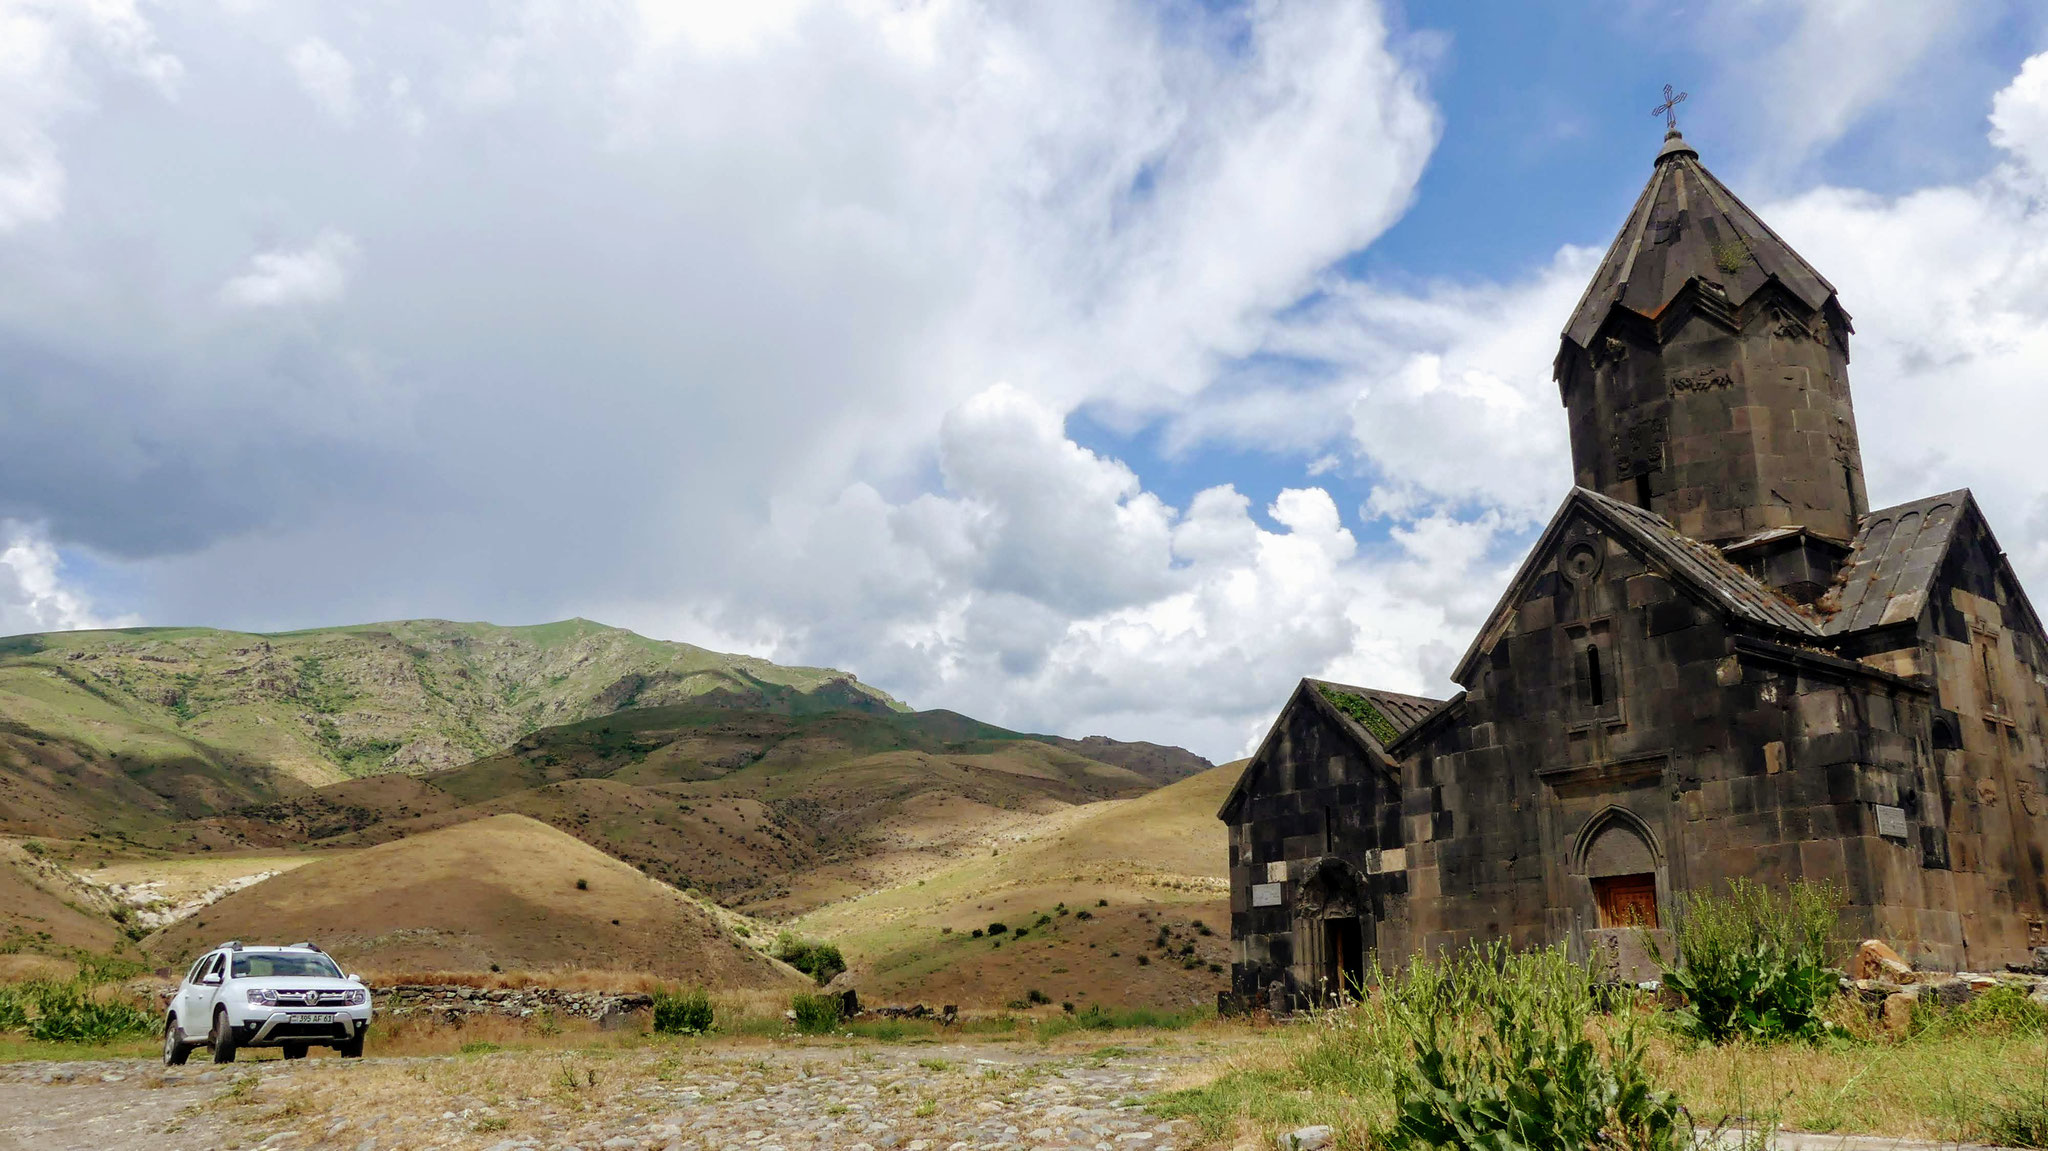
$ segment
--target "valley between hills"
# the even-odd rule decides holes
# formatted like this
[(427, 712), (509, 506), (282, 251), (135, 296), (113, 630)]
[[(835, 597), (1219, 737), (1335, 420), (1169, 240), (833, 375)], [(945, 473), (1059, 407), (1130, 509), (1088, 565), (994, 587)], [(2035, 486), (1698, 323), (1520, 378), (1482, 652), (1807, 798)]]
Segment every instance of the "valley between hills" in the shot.
[(0, 639), (0, 951), (22, 955), (119, 954), (167, 966), (225, 938), (315, 940), (370, 974), (438, 972), (637, 973), (729, 990), (802, 987), (808, 980), (769, 954), (783, 932), (838, 944), (851, 967), (833, 982), (881, 1000), (999, 1005), (1039, 989), (1066, 1001), (1182, 1007), (1210, 1001), (1226, 981), (1224, 835), (1214, 815), (1236, 774), (1175, 747), (1014, 732), (947, 711), (917, 711), (838, 670), (779, 666), (575, 620), (535, 627), (408, 621), (268, 635), (179, 628), (60, 633)]

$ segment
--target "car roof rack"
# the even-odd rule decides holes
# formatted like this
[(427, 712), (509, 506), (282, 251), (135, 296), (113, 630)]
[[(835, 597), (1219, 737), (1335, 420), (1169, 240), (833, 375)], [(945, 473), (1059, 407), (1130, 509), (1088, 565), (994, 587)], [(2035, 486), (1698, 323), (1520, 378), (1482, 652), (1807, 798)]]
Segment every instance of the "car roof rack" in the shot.
[(218, 946), (217, 950), (221, 950), (238, 951), (243, 949), (243, 944), (238, 940), (230, 940)]
[(318, 945), (310, 941), (303, 941), (290, 946), (309, 950), (325, 954)]

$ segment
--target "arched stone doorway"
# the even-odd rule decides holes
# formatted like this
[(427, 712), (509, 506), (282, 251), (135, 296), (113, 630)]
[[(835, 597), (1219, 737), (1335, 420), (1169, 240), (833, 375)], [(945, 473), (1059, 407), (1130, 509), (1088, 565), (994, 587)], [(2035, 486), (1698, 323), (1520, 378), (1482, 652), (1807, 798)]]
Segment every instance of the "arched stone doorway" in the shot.
[(1298, 886), (1296, 936), (1300, 943), (1299, 956), (1306, 970), (1299, 972), (1322, 998), (1358, 997), (1363, 991), (1368, 955), (1376, 945), (1375, 923), (1364, 875), (1343, 860), (1326, 856), (1312, 864)]
[(1649, 827), (1627, 810), (1612, 806), (1591, 819), (1580, 837), (1579, 866), (1591, 885), (1598, 927), (1605, 929), (1639, 927), (1653, 929), (1661, 927), (1660, 900), (1660, 856)]

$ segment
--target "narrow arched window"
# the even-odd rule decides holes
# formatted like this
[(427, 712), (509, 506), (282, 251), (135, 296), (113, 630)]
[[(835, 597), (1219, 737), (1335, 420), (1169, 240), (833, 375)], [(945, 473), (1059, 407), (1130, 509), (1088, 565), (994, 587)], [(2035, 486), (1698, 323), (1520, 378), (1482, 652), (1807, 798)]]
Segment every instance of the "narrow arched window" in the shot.
[(1604, 705), (1605, 699), (1604, 680), (1600, 652), (1596, 645), (1588, 644), (1586, 648), (1588, 683), (1591, 704), (1596, 707)]

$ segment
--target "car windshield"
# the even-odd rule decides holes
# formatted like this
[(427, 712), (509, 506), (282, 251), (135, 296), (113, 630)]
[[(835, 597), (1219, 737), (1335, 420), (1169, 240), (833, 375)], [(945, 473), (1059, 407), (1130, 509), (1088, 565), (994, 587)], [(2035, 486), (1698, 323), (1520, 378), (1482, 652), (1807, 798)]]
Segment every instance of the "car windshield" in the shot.
[(340, 971), (325, 955), (301, 953), (243, 953), (235, 955), (232, 965), (232, 976), (238, 978), (291, 977), (340, 978)]

